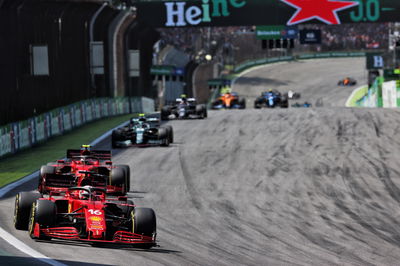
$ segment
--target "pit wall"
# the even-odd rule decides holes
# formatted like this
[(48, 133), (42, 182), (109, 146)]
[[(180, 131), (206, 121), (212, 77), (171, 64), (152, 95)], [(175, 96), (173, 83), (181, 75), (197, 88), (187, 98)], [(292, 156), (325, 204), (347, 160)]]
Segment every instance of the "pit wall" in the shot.
[(400, 107), (400, 80), (385, 81), (383, 77), (378, 77), (375, 81), (372, 86), (368, 90), (366, 95), (356, 102), (356, 106), (361, 107), (376, 107), (391, 108), (395, 108)]
[(31, 118), (26, 120), (13, 123), (0, 127), (0, 157), (17, 152), (43, 142), (52, 137), (60, 135), (80, 126), (98, 119), (114, 116), (132, 113), (147, 113), (154, 112), (154, 100), (143, 97), (123, 97), (119, 98), (101, 98), (90, 100), (81, 101), (67, 106), (55, 109), (51, 111)]

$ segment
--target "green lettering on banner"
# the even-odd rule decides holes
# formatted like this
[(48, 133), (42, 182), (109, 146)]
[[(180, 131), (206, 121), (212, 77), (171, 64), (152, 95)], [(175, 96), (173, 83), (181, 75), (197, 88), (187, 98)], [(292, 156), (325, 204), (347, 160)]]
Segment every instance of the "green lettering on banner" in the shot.
[[(227, 17), (225, 16), (229, 16), (230, 12), (229, 14), (227, 3), (227, 0), (212, 0), (213, 4), (213, 11), (212, 16), (215, 17), (220, 17), (222, 12), (222, 16)], [(220, 13), (220, 6), (222, 10)]]
[(286, 26), (257, 26), (256, 29), (256, 35), (257, 39), (263, 40), (278, 39), (282, 38), (282, 32), (284, 31), (285, 27)]
[(210, 14), (209, 1), (210, 0), (202, 0), (203, 4), (202, 3), (203, 15), (202, 21), (205, 22), (211, 22)]
[(244, 6), (246, 3), (246, 1), (245, 0), (239, 1), (241, 0), (237, 1), (239, 0), (230, 0), (231, 5), (236, 8), (240, 8)]

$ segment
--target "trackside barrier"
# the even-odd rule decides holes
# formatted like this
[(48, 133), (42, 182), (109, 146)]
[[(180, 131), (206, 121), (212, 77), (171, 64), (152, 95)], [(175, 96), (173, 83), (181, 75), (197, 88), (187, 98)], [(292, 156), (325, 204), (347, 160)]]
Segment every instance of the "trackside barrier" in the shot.
[(130, 113), (130, 107), (132, 113), (146, 112), (147, 113), (154, 112), (154, 100), (146, 97), (123, 97), (119, 98), (100, 98), (82, 101), (63, 107), (58, 108), (48, 112), (23, 121), (13, 123), (0, 127), (0, 157), (9, 154), (15, 153), (20, 150), (30, 147), (38, 143), (43, 142), (54, 136), (61, 135), (86, 123), (102, 118)]
[(363, 107), (382, 107), (382, 91), (383, 77), (380, 77), (376, 78), (372, 86), (368, 89), (368, 93), (366, 95), (356, 102), (356, 106)]
[(240, 64), (235, 67), (233, 71), (237, 74), (249, 68), (256, 66), (273, 63), (280, 62), (297, 60), (314, 59), (330, 58), (351, 57), (362, 57), (366, 56), (366, 52), (329, 52), (325, 53), (316, 53), (302, 54), (294, 56), (287, 56), (270, 58), (266, 58), (255, 60), (250, 60)]

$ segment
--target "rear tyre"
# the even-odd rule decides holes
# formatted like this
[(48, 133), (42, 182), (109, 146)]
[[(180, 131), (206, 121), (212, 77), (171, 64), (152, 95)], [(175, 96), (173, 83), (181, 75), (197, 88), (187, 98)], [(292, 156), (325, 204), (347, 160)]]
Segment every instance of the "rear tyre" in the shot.
[(242, 99), (239, 101), (240, 109), (245, 109), (246, 107), (246, 103), (245, 99)]
[(51, 174), (55, 174), (56, 172), (56, 168), (55, 166), (47, 165), (43, 165), (40, 169), (39, 179), (38, 188), (39, 192), (44, 193), (42, 185), (43, 185), (43, 180), (47, 175)]
[(109, 181), (109, 185), (119, 187), (121, 187), (124, 191), (116, 193), (115, 194), (121, 195), (125, 195), (127, 191), (127, 186), (126, 182), (127, 178), (125, 172), (125, 170), (121, 168), (112, 168), (110, 175)]
[(281, 101), (281, 108), (288, 108), (289, 104), (288, 97), (286, 96), (282, 96)]
[(110, 176), (109, 184), (113, 186), (118, 186), (125, 185), (126, 179), (127, 179), (126, 177), (125, 170), (121, 168), (112, 168)]
[(161, 120), (168, 120), (169, 118), (170, 113), (171, 115), (171, 111), (169, 106), (164, 106), (163, 108), (162, 106), (161, 115)]
[(41, 177), (45, 177), (48, 174), (55, 174), (56, 172), (56, 167), (47, 165), (43, 165), (40, 170), (40, 175)]
[(120, 168), (123, 169), (126, 179), (125, 183), (126, 185), (125, 191), (128, 192), (130, 191), (130, 169), (129, 165), (115, 165), (116, 168)]
[(28, 230), (29, 218), (32, 204), (38, 199), (42, 196), (39, 192), (21, 192), (16, 195), (15, 201), (14, 218), (14, 225), (16, 229), (21, 230)]
[(207, 118), (206, 109), (205, 105), (201, 104), (202, 105), (196, 105), (196, 114), (198, 115), (199, 119), (204, 119), (206, 116)]
[(30, 215), (29, 224), (29, 234), (32, 239), (50, 239), (50, 237), (44, 236), (39, 232), (39, 236), (35, 236), (34, 233), (35, 228), (38, 224), (40, 228), (45, 227), (54, 226), (56, 217), (56, 206), (54, 202), (47, 200), (37, 200), (32, 206)]
[(118, 148), (117, 144), (115, 143), (119, 140), (120, 134), (121, 133), (117, 130), (113, 130), (115, 131), (112, 131), (111, 140), (113, 150), (114, 149)]

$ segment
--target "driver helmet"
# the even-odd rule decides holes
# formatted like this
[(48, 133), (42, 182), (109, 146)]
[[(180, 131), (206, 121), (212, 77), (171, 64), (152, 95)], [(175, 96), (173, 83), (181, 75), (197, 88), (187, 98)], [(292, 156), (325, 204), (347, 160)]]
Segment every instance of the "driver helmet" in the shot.
[(185, 103), (187, 102), (187, 95), (185, 94), (181, 94), (181, 101)]
[(146, 119), (145, 114), (139, 114), (139, 121), (142, 122), (146, 122)]
[(272, 89), (268, 89), (268, 92), (272, 92)]
[[(79, 195), (80, 199), (84, 200), (88, 200), (90, 196), (90, 193), (88, 192), (89, 191), (84, 190), (80, 191)], [(83, 187), (90, 190), (91, 190), (91, 186), (86, 185), (86, 186)]]
[(89, 145), (82, 145), (81, 148), (81, 152), (80, 150), (81, 155), (89, 155), (91, 154), (90, 150), (91, 146)]

